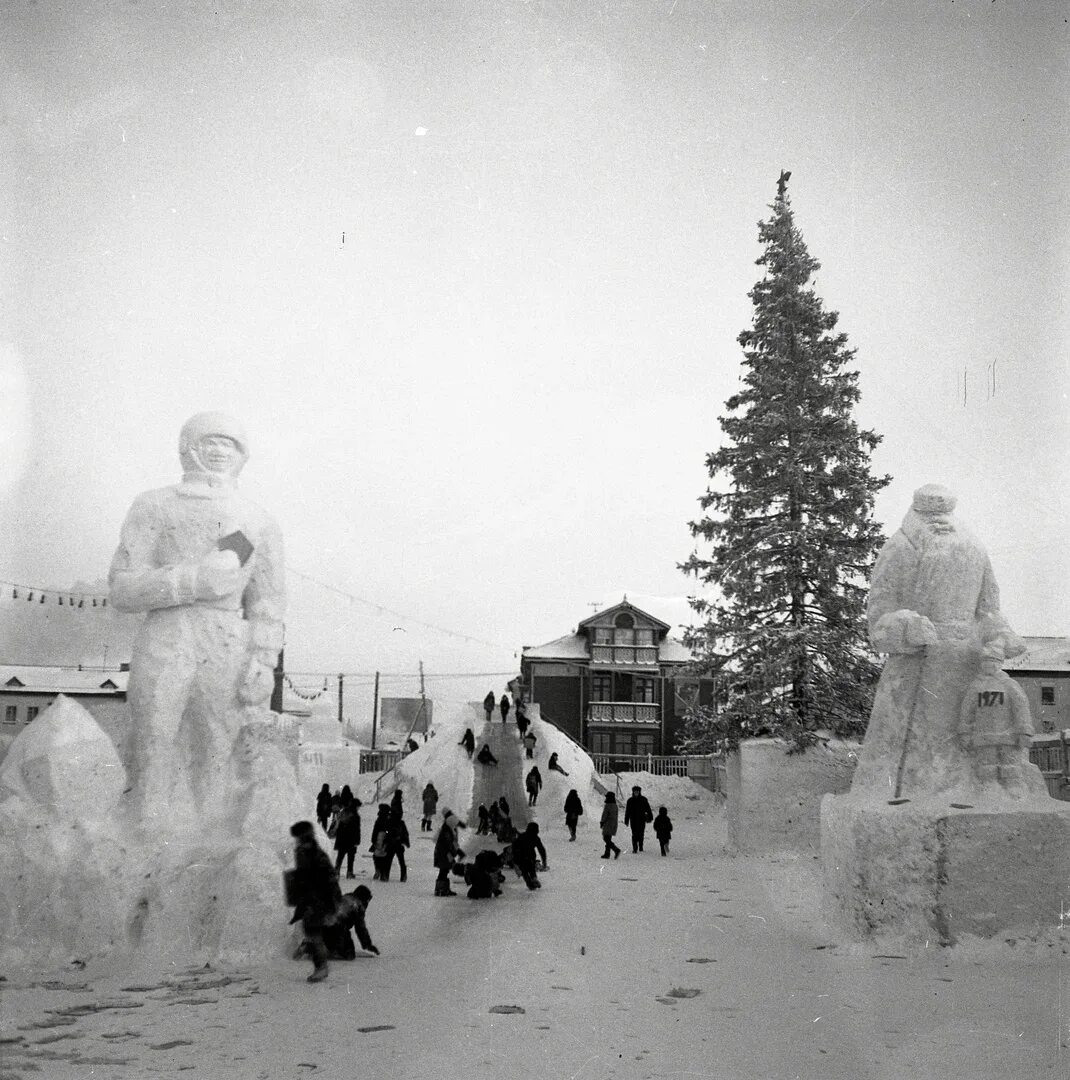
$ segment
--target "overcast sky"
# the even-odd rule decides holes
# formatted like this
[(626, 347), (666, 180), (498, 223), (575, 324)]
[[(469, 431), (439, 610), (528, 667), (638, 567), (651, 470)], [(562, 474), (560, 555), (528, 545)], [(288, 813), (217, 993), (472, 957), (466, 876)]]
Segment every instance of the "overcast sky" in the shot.
[[(873, 468), (893, 475), (877, 513), (891, 532), (920, 483), (943, 482), (958, 492), (960, 516), (988, 544), (1011, 622), (1021, 633), (1070, 633), (1067, 399), (1068, 27), (1064, 2), (828, 2), (653, 0), (638, 2), (143, 2), (3, 5), (2, 356), (0, 360), (0, 578), (49, 585), (103, 578), (132, 497), (178, 478), (177, 430), (191, 412), (222, 408), (245, 420), (253, 445), (242, 486), (280, 519), (293, 569), (410, 618), (408, 622), (291, 576), (288, 657), (295, 668), (480, 670), (511, 670), (519, 646), (551, 640), (624, 593), (675, 623), (695, 583), (680, 574), (725, 399), (736, 389), (762, 219), (784, 168), (797, 223), (821, 267), (816, 287), (856, 349), (863, 397), (856, 418), (884, 436)], [(466, 642), (410, 621), (417, 619), (480, 640)]]

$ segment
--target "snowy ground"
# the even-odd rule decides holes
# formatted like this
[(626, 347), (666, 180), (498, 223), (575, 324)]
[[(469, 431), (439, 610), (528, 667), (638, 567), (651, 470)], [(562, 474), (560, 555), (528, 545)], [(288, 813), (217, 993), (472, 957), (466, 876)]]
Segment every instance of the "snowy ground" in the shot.
[[(590, 787), (589, 767), (550, 726), (539, 724), (536, 756), (546, 784), (534, 811), (551, 860), (540, 891), (530, 893), (512, 876), (502, 898), (489, 901), (433, 897), (432, 834), (420, 833), (418, 793), (430, 777), (444, 796), (438, 806), (468, 811), (473, 792), (512, 788), (531, 765), (515, 745), (515, 727), (494, 722), (493, 739), (505, 752), (498, 773), (475, 773), (454, 732), (445, 729), (406, 761), (403, 789), (412, 839), (408, 882), (374, 883), (368, 926), (383, 955), (334, 964), (327, 983), (308, 985), (309, 963), (284, 960), (248, 968), (164, 969), (153, 963), (94, 962), (82, 970), (6, 972), (0, 1002), (0, 1078), (133, 1078), (184, 1073), (209, 1080), (288, 1080), (295, 1077), (514, 1080), (699, 1077), (720, 1080), (990, 1080), (1070, 1077), (1070, 970), (1060, 945), (913, 949), (837, 944), (821, 920), (816, 861), (785, 856), (759, 859), (723, 856), (725, 829), (720, 799), (687, 781), (637, 775), (653, 806), (666, 805), (675, 825), (670, 857), (662, 858), (650, 833), (644, 854), (633, 856), (623, 836), (620, 860), (603, 862), (597, 820), (603, 798)], [(586, 807), (577, 842), (569, 844), (560, 809), (569, 787), (576, 787)], [(546, 758), (557, 747), (570, 777), (547, 772)], [(370, 883), (371, 862), (362, 852), (358, 876)], [(473, 710), (467, 720), (481, 736), (483, 715)], [(479, 848), (470, 829), (461, 840), (470, 853)]]

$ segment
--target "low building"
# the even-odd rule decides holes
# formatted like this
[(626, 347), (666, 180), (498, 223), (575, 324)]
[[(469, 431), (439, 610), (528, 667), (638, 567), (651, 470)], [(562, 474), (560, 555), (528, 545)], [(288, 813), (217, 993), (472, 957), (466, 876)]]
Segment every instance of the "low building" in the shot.
[(61, 693), (82, 705), (113, 738), (125, 722), (127, 714), (126, 694), (129, 674), (127, 664), (118, 670), (99, 668), (22, 665), (0, 665), (0, 758), (21, 730), (49, 707)]
[(700, 692), (700, 680), (685, 673), (693, 655), (679, 642), (668, 636), (670, 626), (625, 600), (580, 622), (575, 632), (539, 646), (524, 646), (521, 658), (521, 684), (526, 699), (539, 704), (542, 718), (551, 721), (594, 755), (674, 755), (687, 706)]
[(1027, 652), (1004, 662), (1003, 669), (1020, 684), (1027, 695), (1035, 730), (1038, 735), (1070, 729), (1070, 639), (1063, 637), (1025, 637)]

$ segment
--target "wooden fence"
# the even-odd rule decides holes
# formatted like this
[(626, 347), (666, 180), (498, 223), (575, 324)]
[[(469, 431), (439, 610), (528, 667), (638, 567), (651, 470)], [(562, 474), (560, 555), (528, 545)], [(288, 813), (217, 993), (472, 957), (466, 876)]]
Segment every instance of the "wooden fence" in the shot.
[(701, 757), (681, 755), (668, 756), (648, 754), (644, 755), (628, 755), (595, 753), (591, 755), (596, 771), (604, 776), (625, 772), (646, 772), (650, 774), (689, 777), (712, 791), (724, 791), (724, 772), (725, 766), (723, 758), (711, 755)]
[(1070, 802), (1070, 744), (1063, 733), (1055, 735), (1035, 737), (1029, 751), (1030, 761), (1037, 765), (1045, 779), (1050, 794), (1055, 798)]

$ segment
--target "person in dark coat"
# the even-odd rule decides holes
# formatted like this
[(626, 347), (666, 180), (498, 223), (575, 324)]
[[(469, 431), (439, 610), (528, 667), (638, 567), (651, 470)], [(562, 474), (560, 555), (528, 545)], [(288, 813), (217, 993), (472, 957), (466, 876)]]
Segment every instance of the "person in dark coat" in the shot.
[(504, 694), (503, 694), (500, 700), (500, 710), (502, 722), (506, 724), (510, 708), (510, 702), (508, 697)]
[(359, 885), (353, 891), (342, 898), (338, 913), (338, 929), (344, 933), (349, 942), (350, 949), (352, 949), (352, 939), (348, 936), (351, 930), (356, 933), (361, 948), (375, 955), (379, 955), (379, 950), (373, 943), (366, 925), (366, 912), (372, 898), (372, 893), (366, 885)]
[(423, 810), (423, 815), (421, 821), (421, 831), (431, 831), (433, 818), (437, 809), (438, 793), (432, 782), (428, 782), (424, 789), (422, 794)]
[(619, 857), (621, 850), (612, 840), (617, 831), (619, 820), (619, 808), (614, 794), (611, 790), (605, 794), (605, 803), (600, 820), (600, 826), (605, 844), (605, 851), (601, 857), (605, 859), (609, 858), (612, 851), (614, 859)]
[(546, 869), (547, 863), (546, 851), (539, 837), (539, 827), (537, 823), (530, 822), (523, 833), (519, 834), (512, 842), (511, 849), (513, 865), (525, 882), (529, 890), (540, 888), (541, 884), (538, 879), (537, 870), (540, 860), (542, 869)]
[(559, 764), (557, 752), (553, 752), (550, 756), (548, 763), (548, 770), (556, 771), (565, 776), (570, 775)]
[(340, 795), (340, 808), (343, 808), (352, 802), (354, 798), (350, 787), (347, 783), (341, 790)]
[(582, 803), (576, 789), (571, 789), (566, 798), (564, 805), (565, 822), (570, 834), (570, 841), (575, 841), (578, 821), (579, 817), (583, 815)]
[(490, 829), (490, 814), (485, 804), (480, 804), (477, 811), (478, 817), (478, 822), (476, 832), (477, 835), (485, 835), (489, 833)]
[(378, 814), (372, 828), (369, 850), (371, 852), (375, 869), (373, 879), (385, 881), (389, 879), (390, 870), (393, 859), (393, 853), (390, 843), (391, 808), (388, 803), (380, 803), (378, 809)]
[(529, 759), (533, 758), (533, 752), (537, 740), (535, 734), (531, 731), (527, 731), (523, 738), (523, 742), (525, 749), (526, 757)]
[(524, 782), (528, 793), (528, 806), (536, 806), (539, 791), (543, 785), (541, 774), (536, 764), (529, 771)]
[(361, 837), (361, 823), (359, 813), (360, 801), (352, 798), (339, 811), (334, 840), (334, 847), (337, 853), (335, 870), (340, 873), (343, 859), (347, 862), (347, 879), (354, 879), (354, 860)]
[(433, 865), (439, 870), (435, 885), (435, 897), (457, 895), (450, 886), (449, 875), (455, 864), (464, 854), (457, 841), (457, 832), (463, 825), (452, 811), (446, 810), (441, 828), (436, 839), (433, 860)]
[(526, 714), (518, 711), (516, 718), (516, 723), (519, 736), (523, 740), (529, 726), (530, 722)]
[(505, 796), (503, 795), (499, 797), (498, 804), (501, 814), (505, 817), (509, 817), (511, 812), (509, 804)]
[(624, 824), (631, 827), (632, 847), (633, 853), (642, 853), (646, 825), (653, 820), (653, 814), (649, 802), (641, 793), (641, 787), (637, 785), (632, 787), (632, 795), (627, 801), (625, 807)]
[(477, 755), (476, 758), (481, 764), (486, 765), (492, 764), (497, 765), (499, 760), (493, 754), (486, 742)]
[(485, 698), (483, 704), (485, 712), (485, 719), (489, 724), (497, 702), (493, 690), (490, 690)]
[(299, 820), (289, 829), (294, 840), (295, 867), (292, 878), (292, 893), (295, 910), (294, 919), (300, 918), (307, 950), (314, 963), (314, 970), (307, 981), (318, 982), (327, 978), (329, 970), (327, 949), (323, 935), (325, 927), (334, 923), (341, 898), (337, 875), (327, 855), (317, 843), (313, 823)]
[(501, 856), (493, 850), (485, 849), (477, 853), (472, 863), (466, 866), (464, 880), (469, 886), (467, 893), (468, 898), (477, 899), (487, 899), (501, 895), (504, 878), (501, 872), (502, 864)]
[(317, 796), (316, 805), (316, 813), (317, 819), (325, 832), (329, 825), (332, 807), (332, 794), (328, 783), (324, 783)]
[(470, 760), (474, 752), (475, 742), (474, 735), (471, 728), (466, 728), (463, 736), (459, 743), (466, 749), (469, 758)]
[(666, 807), (661, 806), (653, 822), (653, 830), (659, 842), (661, 856), (667, 856), (669, 849), (669, 843), (673, 828), (671, 820), (668, 816)]
[(403, 882), (407, 880), (407, 868), (405, 858), (405, 849), (410, 846), (410, 837), (400, 809), (400, 801), (391, 808), (388, 837), (389, 851), (392, 857), (396, 857), (399, 870), (399, 881)]

